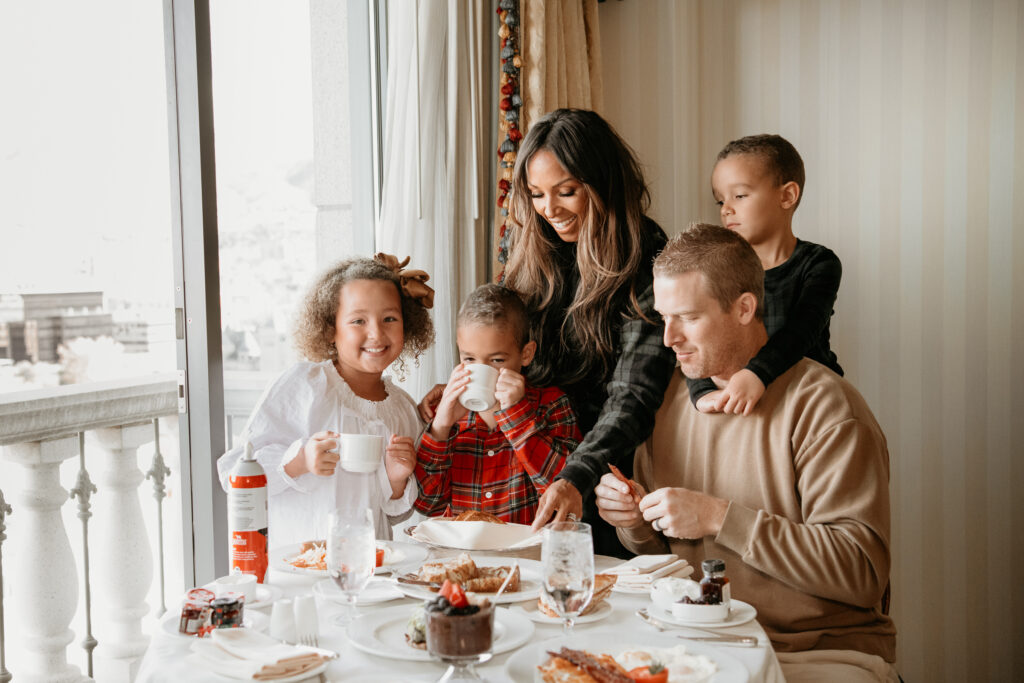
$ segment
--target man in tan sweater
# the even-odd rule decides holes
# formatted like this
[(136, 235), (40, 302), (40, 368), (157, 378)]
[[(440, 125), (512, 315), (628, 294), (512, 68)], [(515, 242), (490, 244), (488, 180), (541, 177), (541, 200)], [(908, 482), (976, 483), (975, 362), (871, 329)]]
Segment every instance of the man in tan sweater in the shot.
[[(615, 526), (624, 545), (636, 553), (674, 552), (697, 567), (706, 558), (723, 558), (733, 597), (754, 604), (789, 680), (895, 681), (895, 627), (883, 606), (888, 596), (890, 561), (889, 463), (885, 438), (862, 396), (847, 382), (815, 361), (804, 359), (770, 384), (750, 416), (700, 413), (692, 405), (681, 373), (669, 385), (650, 440), (636, 452), (634, 477), (647, 494), (636, 505), (626, 485), (608, 473), (594, 490), (602, 517)], [(720, 388), (758, 352), (768, 339), (761, 317), (764, 273), (755, 251), (736, 233), (721, 227), (698, 225), (671, 240), (655, 262), (655, 308), (665, 319), (665, 344), (675, 351), (683, 374), (692, 378), (711, 377)]]

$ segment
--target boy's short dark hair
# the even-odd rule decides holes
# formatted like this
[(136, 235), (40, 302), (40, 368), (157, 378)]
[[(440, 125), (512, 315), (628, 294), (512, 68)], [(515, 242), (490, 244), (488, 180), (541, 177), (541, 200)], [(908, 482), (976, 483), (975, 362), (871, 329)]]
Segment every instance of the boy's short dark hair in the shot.
[(459, 311), (456, 325), (476, 324), (492, 326), (504, 325), (509, 333), (513, 335), (520, 349), (525, 346), (529, 340), (529, 326), (526, 309), (522, 300), (516, 292), (501, 285), (492, 283), (483, 285), (474, 290), (464, 302)]
[(794, 210), (802, 200), (805, 181), (805, 171), (802, 159), (795, 147), (783, 137), (775, 134), (762, 134), (744, 137), (730, 142), (718, 153), (717, 160), (719, 161), (733, 155), (745, 154), (760, 157), (769, 172), (774, 176), (777, 187), (789, 182), (797, 182), (800, 192)]

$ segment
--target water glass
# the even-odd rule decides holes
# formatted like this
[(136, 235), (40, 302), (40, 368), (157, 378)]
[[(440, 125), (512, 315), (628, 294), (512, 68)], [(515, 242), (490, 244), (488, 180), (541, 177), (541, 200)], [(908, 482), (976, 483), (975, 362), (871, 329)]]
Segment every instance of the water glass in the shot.
[(546, 599), (563, 621), (563, 635), (569, 636), (576, 619), (589, 603), (593, 595), (594, 577), (594, 556), (590, 524), (576, 522), (555, 522), (544, 528), (542, 556), (543, 589)]
[(328, 520), (326, 563), (329, 574), (346, 599), (346, 610), (332, 621), (337, 625), (347, 625), (357, 614), (356, 604), (359, 592), (365, 587), (375, 569), (376, 543), (372, 513), (369, 508), (349, 509), (340, 508), (330, 513)]

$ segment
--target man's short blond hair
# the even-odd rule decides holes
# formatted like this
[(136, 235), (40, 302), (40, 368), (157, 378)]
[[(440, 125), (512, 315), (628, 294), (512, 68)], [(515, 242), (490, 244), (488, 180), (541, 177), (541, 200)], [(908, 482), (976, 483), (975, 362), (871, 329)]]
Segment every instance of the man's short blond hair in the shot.
[(702, 273), (712, 295), (724, 311), (728, 310), (741, 294), (751, 292), (757, 299), (757, 318), (762, 321), (764, 308), (764, 271), (759, 258), (749, 243), (736, 232), (719, 226), (701, 223), (691, 223), (686, 231), (672, 238), (655, 259), (653, 269), (655, 277), (672, 277), (692, 272)]

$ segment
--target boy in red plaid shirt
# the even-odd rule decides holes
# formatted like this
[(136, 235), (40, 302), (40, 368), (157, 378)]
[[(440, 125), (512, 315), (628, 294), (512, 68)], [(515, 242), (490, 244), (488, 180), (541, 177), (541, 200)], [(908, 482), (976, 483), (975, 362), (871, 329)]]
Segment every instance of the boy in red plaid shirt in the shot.
[[(421, 489), (414, 508), (430, 516), (474, 510), (488, 512), (507, 522), (532, 524), (539, 498), (565, 464), (566, 456), (575, 449), (581, 437), (568, 397), (559, 389), (529, 387), (520, 371), (533, 359), (537, 343), (528, 340), (528, 324), (525, 307), (515, 291), (490, 283), (476, 289), (463, 304), (457, 320), (457, 342), (461, 361), (452, 373), (418, 449), (415, 475)], [(499, 370), (495, 393), (496, 403), (489, 411), (471, 412), (458, 402), (469, 383), (468, 364), (486, 363)], [(431, 408), (421, 405), (421, 409), (431, 416)]]

